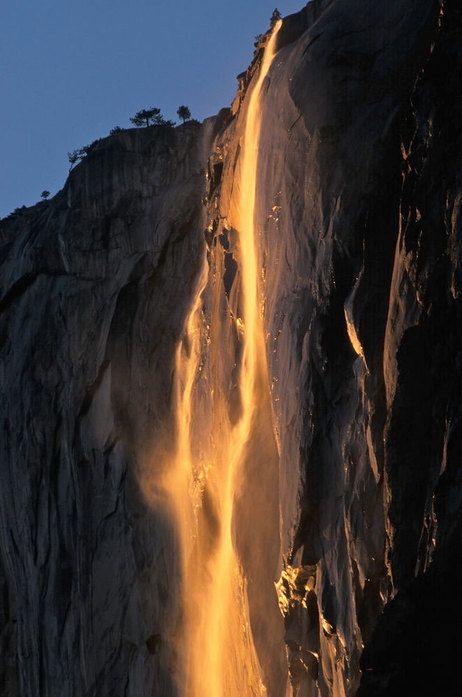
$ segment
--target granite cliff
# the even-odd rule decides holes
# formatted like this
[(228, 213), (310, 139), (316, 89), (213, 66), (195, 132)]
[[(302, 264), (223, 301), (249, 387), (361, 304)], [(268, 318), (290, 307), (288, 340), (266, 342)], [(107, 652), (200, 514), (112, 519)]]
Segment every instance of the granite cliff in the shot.
[[(462, 694), (456, 654), (462, 615), (458, 589), (462, 578), (461, 400), (462, 378), (461, 229), (462, 11), (455, 0), (314, 0), (298, 13), (284, 19), (277, 37), (277, 53), (262, 87), (256, 213), (269, 396), (262, 408), (261, 441), (255, 446), (234, 515), (235, 543), (246, 581), (250, 628), (268, 697), (386, 697)], [(261, 65), (267, 35), (259, 44), (230, 110), (199, 124), (126, 130), (97, 143), (54, 198), (0, 220), (0, 439), (0, 688), (5, 697), (183, 697), (177, 676), (184, 660), (176, 638), (182, 627), (177, 533), (164, 508), (149, 497), (159, 454), (174, 435), (175, 359), (180, 342), (191, 352), (185, 326), (206, 263), (201, 305), (200, 366), (206, 381), (219, 370), (232, 415), (240, 410), (235, 375), (241, 360), (242, 329), (237, 320), (242, 262), (235, 205), (235, 190), (250, 95)], [(194, 416), (200, 437), (211, 437), (212, 408), (199, 380)], [(215, 511), (207, 511), (209, 530), (219, 527)]]

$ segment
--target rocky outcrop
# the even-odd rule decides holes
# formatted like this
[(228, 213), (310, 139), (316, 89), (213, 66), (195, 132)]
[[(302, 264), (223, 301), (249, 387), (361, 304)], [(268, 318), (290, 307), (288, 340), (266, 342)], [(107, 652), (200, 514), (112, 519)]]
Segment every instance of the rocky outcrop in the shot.
[(389, 524), (388, 557), (396, 595), (383, 614), (362, 658), (363, 676), (360, 697), (413, 695), (458, 695), (462, 688), (456, 648), (462, 620), (458, 589), (462, 580), (461, 551), (461, 515), (462, 493), (460, 479), (461, 449), (461, 288), (460, 208), (462, 161), (462, 146), (460, 84), (462, 68), (459, 39), (462, 28), (462, 13), (455, 3), (445, 3), (439, 18), (439, 34), (428, 59), (417, 80), (400, 129), (403, 183), (400, 193), (400, 223), (391, 288), (385, 357), (385, 370), (388, 408), (384, 440), (387, 490), (386, 502)]
[[(283, 697), (279, 669), (284, 664), (294, 697), (460, 694), (456, 649), (460, 616), (457, 590), (461, 576), (460, 394), (461, 390), (460, 285), (460, 37), (462, 14), (455, 1), (417, 0), (315, 0), (299, 13), (285, 19), (278, 38), (279, 50), (264, 87), (257, 201), (261, 269), (274, 428), (280, 467), (265, 495), (278, 532), (274, 541), (264, 537), (258, 557), (272, 560), (263, 596), (276, 583), (287, 648), (267, 657), (267, 642), (259, 641), (258, 589), (249, 571), (249, 602), (256, 642), (271, 697)], [(2, 590), (1, 679), (6, 696), (86, 697), (159, 695), (180, 697), (175, 680), (176, 665), (183, 658), (171, 651), (178, 613), (175, 533), (163, 511), (147, 503), (139, 484), (161, 439), (172, 430), (172, 376), (175, 354), (206, 250), (212, 288), (222, 287), (218, 313), (226, 317), (229, 299), (239, 284), (239, 246), (232, 201), (246, 111), (245, 96), (259, 67), (263, 42), (241, 83), (233, 108), (202, 124), (123, 131), (97, 143), (55, 198), (0, 222), (0, 349), (2, 377), (0, 468), (0, 586)], [(243, 530), (237, 532), (245, 568), (258, 523), (242, 513)], [(222, 359), (231, 366), (239, 347), (235, 335), (233, 354)]]
[(1, 548), (8, 582), (14, 602), (20, 695), (112, 695), (169, 694), (171, 678), (160, 658), (163, 630), (169, 579), (162, 577), (169, 541), (164, 523), (145, 511), (135, 481), (136, 454), (148, 444), (156, 419), (168, 409), (174, 353), (197, 270), (198, 249), (204, 229), (202, 203), (206, 157), (205, 134), (212, 129), (212, 124), (189, 124), (177, 129), (157, 128), (116, 134), (101, 144), (71, 174), (62, 192), (49, 203), (16, 215), (2, 224), (1, 314), (2, 388)]

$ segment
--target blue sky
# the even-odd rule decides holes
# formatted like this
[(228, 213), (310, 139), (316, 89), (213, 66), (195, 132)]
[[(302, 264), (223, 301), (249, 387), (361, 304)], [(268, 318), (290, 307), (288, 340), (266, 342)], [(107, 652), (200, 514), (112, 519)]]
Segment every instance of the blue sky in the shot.
[[(67, 152), (106, 135), (113, 126), (129, 126), (129, 119), (139, 108), (159, 105), (167, 118), (175, 118), (178, 104), (188, 104), (194, 117), (202, 119), (230, 104), (236, 88), (235, 76), (247, 66), (252, 56), (254, 36), (267, 29), (276, 0), (236, 0), (229, 2), (205, 0), (57, 0), (5, 0), (0, 7), (1, 40), (0, 45), (0, 91), (2, 102), (0, 137), (0, 217), (21, 205), (30, 205), (39, 200), (41, 191), (46, 188), (53, 194), (62, 187), (68, 171)], [(278, 7), (283, 15), (299, 10), (306, 3), (302, 0), (279, 0)]]

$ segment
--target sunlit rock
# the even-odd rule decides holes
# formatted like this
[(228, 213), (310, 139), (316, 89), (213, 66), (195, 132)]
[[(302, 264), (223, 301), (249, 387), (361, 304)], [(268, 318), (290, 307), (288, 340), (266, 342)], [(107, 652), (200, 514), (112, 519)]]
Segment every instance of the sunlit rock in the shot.
[[(0, 222), (1, 485), (0, 489), (1, 691), (7, 697), (197, 697), (198, 693), (212, 697), (392, 697), (460, 694), (457, 648), (460, 619), (462, 487), (460, 478), (462, 365), (460, 223), (461, 197), (460, 10), (456, 2), (425, 0), (316, 0), (282, 22), (268, 62), (269, 34), (259, 44), (231, 109), (201, 124), (122, 131), (101, 141), (71, 174), (62, 191), (46, 204), (24, 209)], [(234, 452), (239, 475), (227, 477)], [(255, 147), (251, 163), (245, 162), (250, 140)], [(243, 236), (252, 227), (254, 244)], [(232, 439), (241, 426), (239, 445)]]

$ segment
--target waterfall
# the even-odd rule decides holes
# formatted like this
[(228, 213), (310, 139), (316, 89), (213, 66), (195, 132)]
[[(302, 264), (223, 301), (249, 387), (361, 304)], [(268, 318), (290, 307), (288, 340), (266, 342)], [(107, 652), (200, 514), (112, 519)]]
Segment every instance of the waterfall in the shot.
[[(265, 335), (263, 325), (256, 223), (257, 180), (262, 103), (262, 87), (274, 59), (279, 21), (268, 40), (258, 74), (249, 87), (243, 107), (244, 124), (234, 203), (239, 253), (239, 285), (229, 306), (239, 341), (239, 355), (236, 361), (238, 408), (233, 411), (219, 365), (223, 344), (213, 338), (223, 335), (219, 311), (214, 314), (214, 328), (207, 327), (203, 307), (206, 293), (213, 298), (213, 290), (208, 289), (210, 269), (205, 255), (182, 339), (176, 353), (174, 382), (175, 440), (173, 451), (166, 459), (160, 488), (178, 536), (181, 562), (181, 611), (176, 648), (179, 658), (179, 693), (185, 697), (255, 697), (268, 694), (252, 625), (259, 625), (264, 634), (265, 622), (250, 606), (245, 562), (239, 553), (235, 532), (236, 502), (245, 486), (248, 461), (266, 469), (277, 452), (272, 431)], [(253, 522), (257, 542), (260, 527), (266, 525), (264, 512), (256, 505)], [(200, 389), (210, 405), (209, 424), (200, 419)], [(258, 569), (256, 558), (250, 563), (255, 577), (266, 570)], [(205, 376), (205, 361), (211, 366)]]

